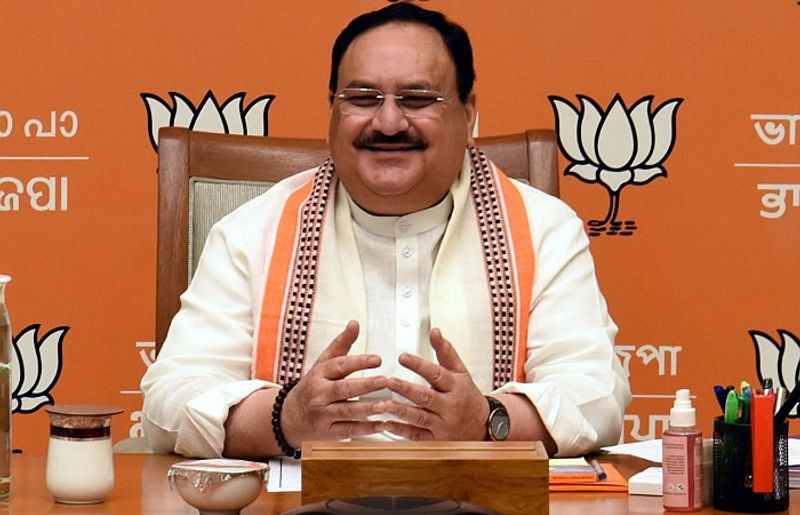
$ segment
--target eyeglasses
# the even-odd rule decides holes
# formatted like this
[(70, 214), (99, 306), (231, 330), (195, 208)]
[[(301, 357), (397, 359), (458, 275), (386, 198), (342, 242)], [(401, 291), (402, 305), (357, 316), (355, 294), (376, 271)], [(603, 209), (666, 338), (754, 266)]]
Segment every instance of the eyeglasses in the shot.
[(406, 118), (435, 118), (441, 114), (441, 107), (448, 100), (440, 93), (428, 90), (402, 90), (395, 94), (385, 94), (379, 90), (370, 88), (346, 88), (334, 97), (341, 100), (340, 109), (343, 114), (370, 117), (374, 116), (387, 98), (393, 98)]

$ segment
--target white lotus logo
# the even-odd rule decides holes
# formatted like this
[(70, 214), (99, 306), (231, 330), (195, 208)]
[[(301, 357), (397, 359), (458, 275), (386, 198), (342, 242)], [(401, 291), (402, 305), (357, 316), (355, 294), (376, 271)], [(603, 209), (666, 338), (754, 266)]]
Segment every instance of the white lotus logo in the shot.
[(11, 380), (12, 413), (30, 413), (36, 411), (41, 405), (54, 403), (50, 391), (55, 386), (61, 372), (62, 362), (61, 345), (69, 327), (58, 327), (48, 332), (40, 339), (37, 334), (40, 328), (39, 323), (29, 326), (16, 336), (13, 341), (14, 353), (12, 357)]
[(183, 127), (193, 130), (217, 133), (268, 136), (268, 109), (275, 95), (262, 95), (245, 107), (243, 101), (245, 96), (244, 92), (237, 93), (220, 104), (210, 90), (209, 91), (196, 109), (188, 98), (178, 92), (169, 92), (173, 106), (155, 95), (148, 93), (141, 94), (147, 109), (151, 143), (156, 151), (158, 146), (158, 132), (161, 127), (170, 126)]
[(645, 96), (638, 101), (628, 110), (618, 93), (604, 113), (592, 98), (579, 95), (580, 109), (572, 106), (569, 101), (557, 96), (549, 97), (555, 113), (559, 144), (562, 151), (573, 163), (564, 171), (588, 183), (601, 183), (609, 194), (609, 208), (604, 220), (589, 220), (589, 234), (594, 237), (604, 233), (611, 235), (631, 235), (636, 229), (635, 221), (630, 220), (623, 222), (618, 220), (620, 190), (628, 184), (644, 185), (659, 176), (667, 173), (662, 165), (674, 147), (676, 110), (683, 99), (676, 98), (668, 100), (651, 113), (652, 96)]
[[(779, 329), (778, 333), (781, 341), (780, 345), (768, 335), (762, 332), (754, 330), (749, 331), (755, 347), (759, 382), (763, 384), (764, 379), (771, 378), (774, 386), (784, 386), (789, 392), (796, 386), (800, 372), (800, 343), (797, 337), (788, 331)], [(792, 418), (798, 417), (798, 411), (796, 407), (789, 413)]]

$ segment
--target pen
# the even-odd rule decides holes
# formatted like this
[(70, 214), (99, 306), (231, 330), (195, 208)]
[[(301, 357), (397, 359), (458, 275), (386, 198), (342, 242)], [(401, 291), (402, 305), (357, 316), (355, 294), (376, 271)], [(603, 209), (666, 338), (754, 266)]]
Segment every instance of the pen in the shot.
[(737, 395), (735, 390), (729, 390), (727, 396), (725, 405), (724, 418), (724, 423), (736, 423), (739, 409), (739, 399)]
[(749, 424), (751, 417), (751, 402), (752, 392), (750, 388), (746, 388), (739, 397), (741, 409), (741, 414), (739, 422), (743, 424)]
[(723, 386), (719, 385), (714, 385), (714, 392), (718, 403), (724, 415), (726, 396), (727, 398), (727, 391)]
[(775, 414), (777, 414), (786, 399), (786, 396), (788, 392), (786, 388), (782, 387), (778, 387), (776, 391), (775, 406)]
[(597, 475), (597, 479), (600, 480), (604, 480), (608, 477), (606, 473), (602, 467), (597, 461), (598, 460), (593, 459), (590, 463)]
[(776, 423), (783, 423), (788, 415), (794, 408), (800, 398), (800, 383), (798, 383), (792, 390), (786, 398), (785, 402), (783, 404), (778, 410), (774, 419)]

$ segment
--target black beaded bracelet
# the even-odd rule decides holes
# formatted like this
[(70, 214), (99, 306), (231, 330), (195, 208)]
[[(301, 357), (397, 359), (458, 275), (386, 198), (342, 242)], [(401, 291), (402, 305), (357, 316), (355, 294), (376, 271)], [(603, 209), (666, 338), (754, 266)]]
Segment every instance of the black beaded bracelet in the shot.
[(293, 449), (287, 442), (281, 428), (281, 414), (284, 402), (286, 397), (293, 387), (297, 384), (298, 380), (294, 379), (285, 383), (277, 395), (273, 406), (272, 415), (272, 429), (277, 443), (285, 455), (299, 460), (301, 456), (301, 451)]

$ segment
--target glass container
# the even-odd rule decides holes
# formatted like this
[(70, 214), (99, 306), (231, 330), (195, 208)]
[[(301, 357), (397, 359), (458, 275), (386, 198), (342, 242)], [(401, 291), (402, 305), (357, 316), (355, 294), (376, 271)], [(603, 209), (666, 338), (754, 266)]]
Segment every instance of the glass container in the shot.
[(0, 275), (0, 502), (9, 500), (11, 485), (10, 468), (11, 446), (11, 357), (13, 353), (12, 344), (12, 334), (9, 316), (5, 300), (5, 289), (11, 278), (7, 275)]

